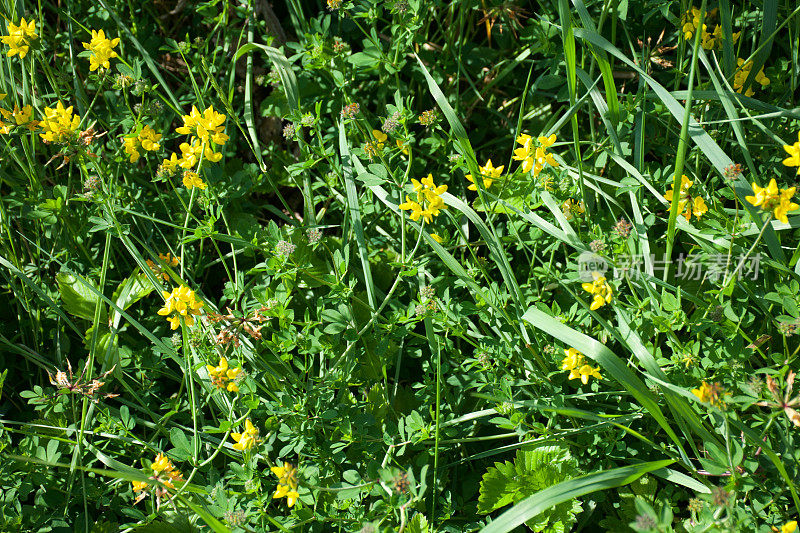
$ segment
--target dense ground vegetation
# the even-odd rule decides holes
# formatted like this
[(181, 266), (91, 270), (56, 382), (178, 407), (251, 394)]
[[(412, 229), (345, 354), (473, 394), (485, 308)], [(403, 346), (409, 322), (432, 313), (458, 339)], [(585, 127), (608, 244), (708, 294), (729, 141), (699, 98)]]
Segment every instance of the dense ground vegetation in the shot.
[(465, 532), (474, 531), (795, 532), (800, 511), (800, 398), (793, 389), (800, 348), (800, 211), (795, 194), (800, 165), (800, 8), (789, 2), (610, 0), (599, 1), (237, 0), (127, 2), (120, 0), (0, 0), (0, 513), (0, 531), (164, 532), (217, 531)]

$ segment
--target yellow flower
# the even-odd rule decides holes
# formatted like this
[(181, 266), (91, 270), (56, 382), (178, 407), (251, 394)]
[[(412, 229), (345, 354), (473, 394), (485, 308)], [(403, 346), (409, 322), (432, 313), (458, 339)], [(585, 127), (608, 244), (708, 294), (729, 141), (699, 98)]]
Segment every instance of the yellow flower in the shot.
[(795, 533), (797, 529), (797, 521), (791, 521), (784, 524), (781, 528), (781, 533)]
[(775, 180), (773, 177), (767, 187), (763, 188), (753, 183), (752, 184), (754, 195), (745, 197), (745, 200), (755, 206), (759, 206), (766, 211), (772, 211), (776, 219), (784, 223), (788, 223), (787, 213), (799, 209), (800, 207), (797, 203), (790, 202), (796, 191), (796, 187), (792, 187), (785, 189), (779, 189)]
[(190, 190), (194, 187), (203, 190), (207, 188), (207, 184), (200, 178), (198, 174), (192, 171), (187, 170), (183, 174), (183, 184)]
[(162, 162), (161, 165), (165, 170), (172, 172), (176, 170), (180, 165), (181, 167), (182, 160), (177, 158), (177, 154), (173, 152), (168, 160), (166, 157)]
[(278, 487), (273, 495), (273, 499), (286, 497), (288, 508), (294, 506), (299, 496), (297, 490), (298, 486), (297, 475), (297, 470), (291, 463), (285, 462), (282, 467), (271, 467), (271, 472), (278, 477)]
[(566, 356), (562, 362), (561, 369), (570, 371), (568, 378), (569, 380), (576, 379), (580, 379), (584, 385), (588, 384), (589, 377), (594, 377), (598, 379), (603, 379), (599, 372), (600, 367), (594, 368), (587, 364), (584, 355), (574, 348), (564, 349)]
[(35, 32), (35, 21), (26, 22), (25, 18), (22, 18), (18, 27), (8, 21), (8, 29), (9, 35), (1, 38), (3, 43), (10, 47), (7, 56), (10, 57), (18, 54), (20, 58), (24, 58), (28, 53), (31, 42), (39, 37)]
[(89, 43), (83, 42), (82, 44), (84, 48), (89, 50), (93, 54), (89, 57), (90, 65), (90, 71), (95, 71), (101, 66), (107, 69), (110, 68), (110, 59), (118, 57), (117, 53), (112, 49), (119, 44), (120, 39), (116, 38), (112, 40), (106, 38), (103, 29), (98, 31), (91, 30), (92, 37)]
[(38, 125), (40, 122), (32, 119), (33, 109), (31, 105), (24, 106), (21, 110), (15, 104), (13, 111), (0, 108), (0, 114), (7, 120), (13, 121), (16, 126), (22, 126), (26, 127), (32, 132)]
[(408, 145), (399, 139), (396, 139), (396, 144), (398, 148), (401, 152), (402, 153), (408, 157), (409, 153)]
[(217, 366), (209, 365), (205, 365), (213, 384), (219, 388), (226, 388), (230, 392), (238, 392), (239, 390), (238, 386), (235, 381), (238, 376), (241, 372), (241, 368), (229, 368), (227, 359), (223, 356), (222, 356)]
[[(488, 189), (492, 185), (494, 180), (499, 178), (502, 174), (504, 166), (494, 167), (490, 158), (488, 159), (485, 165), (479, 168), (479, 170), (483, 179), (483, 185), (484, 189)], [(477, 187), (471, 174), (467, 174), (465, 177), (473, 185), (468, 186), (468, 190), (477, 191)]]
[(133, 481), (132, 483), (134, 492), (140, 492), (147, 489), (148, 485), (149, 486), (147, 482), (141, 481)]
[(406, 195), (406, 201), (397, 206), (402, 210), (408, 210), (412, 211), (410, 218), (416, 222), (421, 216), (426, 223), (431, 223), (434, 216), (438, 216), (441, 210), (447, 207), (440, 195), (447, 191), (447, 185), (441, 185), (437, 186), (434, 182), (431, 173), (420, 181), (412, 178), (412, 185), (417, 195), (416, 201), (412, 199), (409, 195)]
[(612, 288), (607, 282), (605, 277), (596, 272), (592, 272), (593, 282), (589, 283), (583, 283), (582, 288), (593, 295), (593, 300), (590, 306), (590, 310), (595, 310), (612, 301)]
[(383, 149), (385, 145), (385, 141), (387, 140), (388, 136), (384, 133), (382, 131), (373, 129), (372, 132), (373, 137), (376, 139), (376, 146), (379, 151)]
[[(156, 276), (168, 281), (170, 280), (169, 274), (163, 271), (162, 267), (151, 260), (147, 258), (146, 262)], [(171, 253), (167, 253), (166, 255), (159, 253), (159, 259), (169, 266), (174, 267), (178, 266), (180, 262), (180, 257), (172, 257)]]
[(158, 134), (148, 125), (144, 125), (144, 126), (137, 136), (139, 142), (144, 149), (148, 151), (156, 151), (161, 148), (159, 142), (162, 137), (162, 134)]
[(522, 170), (527, 173), (532, 170), (534, 177), (537, 177), (546, 164), (558, 168), (559, 164), (547, 150), (547, 149), (555, 143), (557, 135), (553, 134), (547, 137), (541, 136), (537, 138), (539, 145), (535, 146), (533, 143), (533, 139), (530, 135), (522, 134), (515, 141), (523, 146), (515, 150), (513, 160), (522, 161)]
[(176, 129), (176, 132), (182, 134), (195, 134), (202, 142), (211, 142), (218, 145), (224, 144), (229, 138), (224, 132), (224, 125), (226, 118), (225, 114), (217, 113), (211, 105), (201, 114), (195, 106), (192, 106), (191, 114), (183, 116), (184, 125)]
[(585, 212), (582, 202), (576, 202), (571, 199), (566, 199), (561, 206), (562, 210), (567, 220), (571, 220), (572, 218)]
[[(749, 60), (746, 64), (743, 58), (738, 58), (737, 63), (739, 68), (734, 75), (734, 82), (733, 86), (737, 93), (741, 93), (745, 82), (749, 76), (753, 66), (753, 62)], [(762, 89), (769, 85), (771, 81), (764, 75), (763, 66), (755, 77), (755, 81), (762, 85)], [(751, 85), (745, 93), (745, 96), (751, 97), (754, 93)]]
[(708, 383), (703, 381), (700, 387), (691, 391), (701, 402), (708, 403), (715, 406), (721, 407), (723, 403), (723, 397), (725, 392), (720, 383)]
[(798, 167), (797, 174), (800, 175), (800, 132), (798, 132), (798, 142), (796, 142), (792, 145), (784, 145), (783, 149), (791, 156), (783, 160), (783, 165), (791, 167)]
[(259, 433), (248, 418), (245, 422), (245, 429), (244, 433), (232, 433), (231, 436), (237, 442), (233, 446), (234, 449), (241, 451), (245, 451), (250, 449), (256, 444)]
[(157, 313), (162, 316), (167, 316), (174, 312), (178, 313), (166, 319), (170, 322), (172, 331), (176, 329), (180, 326), (180, 317), (184, 316), (187, 326), (192, 326), (194, 323), (194, 315), (199, 315), (203, 302), (197, 299), (194, 291), (185, 286), (181, 286), (173, 289), (171, 293), (166, 291), (162, 291), (162, 295), (166, 300), (162, 308)]
[[(693, 214), (698, 219), (709, 210), (703, 198), (698, 196), (693, 198), (689, 192), (689, 190), (694, 183), (686, 176), (682, 174), (680, 187), (679, 191), (678, 214), (684, 216), (688, 222)], [(671, 185), (672, 188), (664, 194), (664, 198), (671, 203), (673, 198), (674, 188), (674, 182)]]
[(59, 101), (55, 110), (46, 106), (44, 110), (44, 119), (41, 124), (44, 132), (40, 133), (40, 137), (47, 143), (52, 142), (60, 142), (77, 132), (80, 124), (80, 117), (77, 115), (73, 115), (73, 107), (64, 108), (63, 104)]
[(431, 233), (430, 235), (437, 243), (441, 244), (443, 241), (442, 237), (435, 233)]
[(151, 465), (152, 470), (158, 475), (162, 472), (167, 473), (171, 472), (175, 468), (164, 453), (159, 453), (156, 457), (155, 461)]

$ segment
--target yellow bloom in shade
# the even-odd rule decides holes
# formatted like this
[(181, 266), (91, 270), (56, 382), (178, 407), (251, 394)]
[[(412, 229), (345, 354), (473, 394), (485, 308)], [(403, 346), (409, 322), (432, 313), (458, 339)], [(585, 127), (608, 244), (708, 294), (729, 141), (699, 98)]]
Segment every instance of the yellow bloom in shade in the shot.
[(144, 490), (149, 486), (147, 482), (141, 481), (133, 481), (132, 483), (134, 492), (140, 492)]
[(280, 467), (271, 467), (271, 472), (278, 477), (278, 487), (273, 495), (273, 499), (286, 497), (288, 508), (294, 506), (299, 496), (297, 490), (298, 486), (297, 475), (297, 469), (290, 463), (286, 462)]
[(229, 368), (227, 359), (223, 356), (221, 357), (217, 366), (209, 365), (205, 365), (213, 384), (218, 388), (226, 388), (230, 392), (239, 392), (239, 387), (235, 381), (241, 372), (241, 368)]
[(396, 139), (396, 144), (398, 148), (401, 152), (402, 153), (408, 157), (409, 153), (408, 145), (399, 139)]
[(790, 202), (796, 191), (796, 187), (792, 187), (785, 189), (779, 189), (774, 178), (769, 182), (768, 186), (763, 188), (754, 183), (752, 185), (754, 191), (754, 195), (745, 197), (745, 200), (755, 206), (760, 207), (766, 211), (772, 211), (776, 219), (784, 223), (788, 223), (788, 219), (787, 214), (792, 211), (797, 210), (800, 205)]
[(175, 314), (167, 318), (170, 323), (172, 331), (176, 329), (180, 326), (180, 316), (184, 317), (187, 326), (192, 326), (194, 323), (194, 315), (199, 315), (203, 302), (197, 299), (194, 291), (185, 286), (181, 286), (173, 289), (171, 293), (166, 291), (162, 291), (162, 295), (166, 300), (163, 307), (158, 312), (159, 315), (166, 316), (174, 312)]
[(172, 152), (170, 158), (166, 158), (162, 161), (161, 166), (166, 170), (170, 172), (174, 172), (180, 165), (182, 161), (178, 158), (176, 153)]
[(797, 521), (790, 521), (786, 523), (781, 527), (781, 533), (795, 533), (797, 530)]
[(202, 180), (197, 173), (188, 170), (183, 173), (183, 177), (182, 179), (184, 186), (191, 190), (194, 187), (203, 190), (207, 188), (207, 184), (204, 182)]
[(32, 119), (33, 113), (33, 109), (31, 105), (23, 106), (22, 110), (15, 104), (13, 111), (0, 108), (0, 114), (7, 120), (13, 121), (15, 126), (23, 126), (32, 131), (38, 126), (39, 122)]
[(783, 160), (783, 165), (791, 167), (798, 167), (797, 174), (800, 175), (800, 132), (798, 132), (798, 142), (796, 142), (792, 145), (783, 145), (784, 150), (791, 156)]
[(123, 141), (123, 145), (125, 153), (129, 156), (129, 162), (134, 163), (139, 159), (141, 154), (138, 150), (139, 146), (138, 141), (136, 137), (125, 137)]
[[(485, 165), (479, 168), (479, 170), (483, 179), (482, 181), (484, 189), (488, 189), (493, 184), (494, 180), (499, 178), (502, 174), (504, 166), (494, 167), (490, 158)], [(477, 191), (477, 187), (471, 174), (468, 174), (464, 177), (473, 185), (468, 186), (468, 190)]]
[(723, 404), (723, 397), (726, 393), (720, 383), (708, 383), (703, 381), (700, 387), (691, 391), (701, 402), (708, 403), (715, 406), (721, 407)]
[[(738, 93), (741, 93), (745, 82), (749, 76), (753, 66), (753, 61), (749, 61), (745, 63), (744, 59), (738, 57), (737, 64), (739, 68), (735, 73), (733, 87)], [(762, 67), (755, 77), (755, 82), (759, 83), (762, 87), (762, 89), (766, 88), (771, 82), (764, 74)], [(752, 86), (745, 91), (745, 96), (751, 97), (754, 93)]]
[(60, 142), (64, 140), (77, 132), (80, 124), (80, 117), (73, 114), (73, 106), (65, 108), (59, 100), (55, 109), (47, 107), (44, 110), (44, 118), (41, 123), (43, 131), (40, 136), (46, 143), (53, 142)]
[(441, 244), (443, 241), (442, 237), (435, 233), (431, 233), (430, 235), (437, 243)]
[[(151, 260), (147, 258), (146, 263), (157, 277), (164, 279), (164, 281), (169, 281), (170, 277), (168, 273), (163, 271), (162, 267)], [(180, 261), (180, 257), (172, 257), (171, 253), (163, 254), (159, 252), (159, 259), (168, 266), (173, 268), (179, 265)]]
[(118, 57), (117, 53), (112, 49), (119, 44), (120, 39), (118, 38), (111, 40), (106, 37), (102, 29), (98, 31), (91, 29), (91, 38), (90, 43), (82, 42), (83, 47), (91, 52), (89, 59), (90, 63), (90, 71), (94, 71), (101, 67), (108, 69), (110, 66), (110, 59)]
[(241, 451), (245, 451), (250, 449), (257, 443), (259, 433), (248, 418), (245, 422), (245, 429), (244, 433), (232, 433), (231, 436), (237, 442), (233, 446), (234, 449)]
[(585, 211), (584, 207), (582, 202), (576, 202), (570, 198), (566, 199), (561, 206), (562, 211), (567, 219), (570, 220), (575, 217), (584, 213)]
[(10, 57), (18, 54), (20, 58), (24, 58), (28, 54), (30, 43), (38, 38), (35, 29), (35, 21), (26, 22), (26, 18), (22, 18), (18, 26), (8, 21), (8, 29), (9, 35), (1, 38), (3, 43), (9, 46), (9, 50), (6, 55)]
[[(694, 184), (687, 176), (682, 175), (679, 191), (678, 214), (684, 216), (688, 222), (693, 214), (698, 219), (709, 210), (702, 196), (692, 197), (689, 190)], [(664, 194), (664, 198), (671, 203), (673, 199), (674, 189), (674, 182), (671, 185), (672, 188)]]
[(592, 294), (593, 299), (589, 309), (595, 310), (612, 301), (612, 289), (606, 280), (606, 278), (597, 272), (592, 272), (593, 282), (589, 283), (583, 283), (582, 288), (586, 291)]
[(567, 379), (580, 379), (583, 384), (588, 384), (589, 377), (594, 377), (598, 379), (602, 379), (600, 372), (600, 367), (595, 368), (590, 366), (586, 361), (584, 355), (574, 348), (570, 348), (564, 350), (566, 356), (562, 362), (561, 370), (568, 370), (570, 373)]

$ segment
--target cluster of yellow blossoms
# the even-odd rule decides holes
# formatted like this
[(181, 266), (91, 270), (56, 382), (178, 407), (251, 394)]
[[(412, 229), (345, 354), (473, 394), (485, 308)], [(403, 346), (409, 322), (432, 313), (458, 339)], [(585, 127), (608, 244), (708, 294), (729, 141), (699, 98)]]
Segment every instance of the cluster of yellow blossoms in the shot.
[[(33, 109), (30, 105), (25, 106), (21, 109), (15, 104), (13, 111), (2, 108), (0, 108), (0, 115), (9, 122), (0, 121), (0, 134), (9, 134), (13, 128), (20, 127), (25, 127), (32, 131), (38, 126), (39, 122), (32, 119)], [(0, 92), (0, 101), (4, 99), (7, 95)]]
[(35, 21), (26, 22), (25, 18), (22, 18), (19, 25), (15, 25), (9, 21), (8, 26), (9, 35), (1, 38), (3, 43), (9, 46), (8, 58), (18, 54), (20, 58), (24, 58), (27, 54), (31, 43), (38, 38), (35, 27)]
[(783, 524), (780, 530), (780, 533), (794, 533), (797, 531), (798, 525), (797, 521), (790, 521), (784, 524)]
[(176, 153), (172, 153), (170, 157), (163, 160), (161, 167), (168, 172), (176, 171), (178, 167), (184, 169), (183, 182), (188, 189), (196, 187), (204, 190), (207, 186), (197, 174), (201, 161), (217, 162), (222, 159), (222, 153), (214, 151), (217, 146), (222, 146), (230, 138), (224, 133), (226, 116), (216, 112), (211, 105), (202, 112), (193, 105), (190, 114), (182, 117), (184, 125), (176, 129), (176, 133), (189, 135), (188, 141), (180, 144), (181, 155), (179, 159)]
[(118, 57), (117, 53), (112, 49), (120, 43), (119, 37), (111, 40), (106, 37), (102, 29), (98, 31), (91, 29), (91, 38), (90, 43), (82, 42), (83, 47), (91, 52), (89, 59), (90, 63), (90, 71), (94, 71), (101, 67), (108, 69), (110, 66), (110, 59)]
[(144, 125), (139, 132), (124, 138), (124, 148), (125, 152), (129, 157), (130, 163), (135, 163), (141, 156), (139, 149), (150, 151), (156, 151), (160, 149), (159, 141), (161, 140), (163, 134), (158, 134), (149, 125)]
[(297, 475), (297, 469), (291, 463), (285, 462), (282, 467), (271, 467), (271, 472), (278, 477), (278, 487), (273, 495), (273, 499), (286, 497), (288, 508), (294, 506), (299, 496), (297, 490), (298, 486)]
[(790, 145), (784, 145), (783, 148), (789, 155), (790, 156), (781, 162), (786, 166), (793, 167), (797, 167), (797, 175), (800, 175), (800, 132), (798, 132), (798, 141)]
[(237, 379), (242, 371), (242, 368), (229, 368), (228, 362), (226, 358), (222, 355), (217, 366), (209, 365), (205, 365), (212, 383), (218, 388), (225, 388), (230, 392), (238, 392), (239, 388), (237, 383)]
[[(721, 48), (721, 43), (724, 38), (721, 24), (717, 24), (712, 33), (708, 32), (706, 24), (701, 22), (701, 10), (692, 6), (682, 17), (683, 22), (682, 29), (686, 40), (690, 40), (699, 26), (701, 29), (701, 46), (706, 50), (712, 50), (716, 48)], [(708, 19), (714, 18), (717, 13), (717, 8), (706, 13)], [(732, 42), (736, 43), (741, 33), (732, 33)]]
[(187, 326), (192, 326), (194, 323), (194, 316), (200, 314), (200, 308), (204, 305), (203, 302), (196, 298), (195, 292), (185, 286), (181, 286), (173, 289), (171, 293), (166, 291), (162, 291), (162, 295), (166, 300), (162, 308), (157, 313), (162, 316), (167, 316), (174, 312), (175, 314), (166, 318), (170, 323), (172, 330), (178, 329), (180, 322), (180, 317), (184, 317)]
[(527, 173), (533, 170), (533, 176), (537, 177), (546, 164), (552, 167), (560, 166), (551, 153), (546, 150), (556, 142), (556, 135), (552, 134), (547, 137), (541, 136), (537, 138), (538, 145), (535, 145), (532, 136), (525, 134), (521, 134), (515, 141), (523, 146), (514, 151), (513, 160), (522, 161), (522, 171)]
[(416, 201), (412, 200), (410, 196), (406, 194), (406, 201), (398, 206), (402, 210), (411, 210), (410, 218), (416, 222), (421, 216), (426, 223), (431, 223), (434, 216), (438, 216), (441, 210), (447, 207), (440, 195), (447, 191), (447, 185), (436, 186), (434, 182), (431, 173), (420, 181), (412, 178), (412, 184), (417, 197)]
[(246, 419), (245, 424), (245, 431), (242, 433), (232, 433), (231, 435), (236, 444), (233, 445), (233, 448), (240, 451), (246, 451), (251, 449), (257, 443), (259, 434), (258, 430), (249, 419)]
[(561, 369), (570, 372), (568, 379), (570, 380), (580, 378), (584, 385), (588, 383), (589, 377), (594, 377), (598, 379), (603, 379), (599, 372), (600, 367), (593, 368), (587, 363), (584, 355), (574, 348), (570, 348), (564, 350), (566, 356), (562, 362)]
[(377, 155), (382, 152), (385, 146), (385, 143), (388, 137), (385, 133), (379, 130), (373, 129), (372, 134), (376, 141), (370, 141), (363, 145), (363, 150), (370, 161)]
[[(164, 280), (165, 281), (169, 281), (170, 277), (168, 273), (164, 271), (162, 267), (151, 260), (147, 258), (146, 262), (155, 275), (155, 276)], [(174, 257), (169, 253), (165, 254), (159, 253), (159, 258), (166, 266), (174, 268), (180, 264), (180, 257)]]
[[(153, 474), (150, 478), (163, 484), (163, 488), (158, 486), (155, 491), (157, 499), (167, 495), (167, 489), (175, 489), (175, 482), (183, 483), (185, 481), (180, 473), (163, 453), (159, 453), (151, 466)], [(146, 481), (136, 482), (132, 482), (134, 492), (139, 493), (136, 499), (137, 503), (146, 496), (146, 492), (151, 485)]]
[[(749, 60), (746, 64), (743, 58), (738, 58), (737, 62), (738, 68), (734, 75), (733, 87), (736, 92), (741, 93), (745, 82), (750, 74), (753, 66), (753, 62)], [(765, 76), (763, 66), (756, 75), (755, 80), (764, 89), (771, 83), (770, 79)], [(754, 92), (751, 84), (744, 94), (748, 97), (753, 96)]]
[[(481, 174), (483, 186), (484, 189), (488, 189), (493, 183), (493, 182), (501, 177), (504, 166), (494, 167), (490, 158), (488, 159), (485, 165), (481, 167), (478, 167)], [(477, 186), (472, 175), (473, 174), (468, 174), (464, 177), (473, 185), (468, 186), (468, 190), (477, 191)]]
[(594, 297), (590, 306), (590, 310), (595, 310), (612, 301), (612, 288), (607, 282), (605, 277), (596, 272), (592, 272), (593, 282), (582, 283), (582, 288)]
[(41, 125), (44, 132), (39, 135), (46, 143), (53, 142), (62, 142), (73, 136), (78, 132), (80, 124), (80, 117), (73, 113), (73, 105), (66, 108), (59, 100), (55, 109), (47, 107), (44, 110), (44, 116)]
[(708, 403), (714, 406), (721, 407), (724, 405), (724, 396), (727, 394), (719, 383), (708, 383), (703, 381), (700, 387), (691, 391), (701, 402)]
[(798, 204), (791, 202), (797, 188), (793, 187), (785, 189), (779, 189), (775, 180), (773, 177), (766, 188), (759, 187), (756, 183), (751, 183), (754, 191), (754, 196), (746, 196), (745, 200), (755, 206), (759, 206), (766, 211), (772, 211), (775, 218), (784, 223), (788, 223), (787, 213), (796, 210), (800, 207)]
[[(693, 214), (698, 219), (709, 210), (703, 198), (699, 196), (692, 197), (689, 191), (693, 183), (686, 175), (682, 175), (679, 192), (678, 209), (678, 214), (684, 216), (688, 222)], [(670, 190), (663, 196), (668, 201), (672, 203), (674, 191), (674, 181)]]

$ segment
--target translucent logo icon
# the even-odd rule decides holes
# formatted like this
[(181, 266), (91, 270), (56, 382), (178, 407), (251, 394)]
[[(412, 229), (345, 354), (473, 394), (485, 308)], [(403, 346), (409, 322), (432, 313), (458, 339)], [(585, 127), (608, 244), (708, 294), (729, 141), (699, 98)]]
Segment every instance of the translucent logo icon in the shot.
[(609, 266), (607, 262), (604, 258), (593, 252), (586, 251), (581, 253), (578, 259), (578, 268), (580, 280), (584, 282), (591, 282), (594, 280), (593, 273), (596, 272), (600, 275), (605, 276), (605, 273), (609, 270)]

